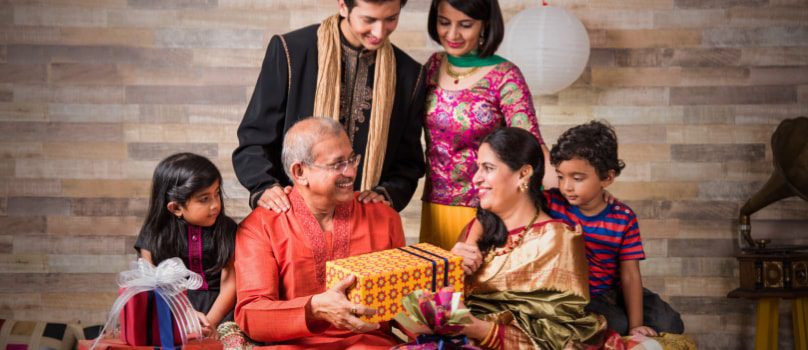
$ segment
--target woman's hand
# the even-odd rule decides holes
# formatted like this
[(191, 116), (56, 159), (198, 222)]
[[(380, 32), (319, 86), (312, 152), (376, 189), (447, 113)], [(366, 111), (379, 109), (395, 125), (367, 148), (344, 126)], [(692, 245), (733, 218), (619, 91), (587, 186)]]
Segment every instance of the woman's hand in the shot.
[(371, 316), (377, 313), (375, 309), (352, 303), (346, 298), (345, 290), (355, 282), (355, 277), (351, 275), (332, 288), (322, 293), (314, 295), (311, 299), (311, 310), (314, 317), (319, 320), (327, 322), (340, 329), (344, 329), (359, 333), (363, 333), (375, 330), (379, 328), (379, 323), (367, 323), (356, 317), (360, 315)]
[(288, 199), (288, 194), (291, 193), (292, 187), (288, 186), (285, 187), (278, 185), (265, 189), (257, 203), (260, 206), (274, 211), (278, 213), (285, 212), (290, 209), (290, 203)]
[[(464, 326), (460, 333), (470, 338), (475, 340), (480, 341), (488, 334), (488, 332), (493, 325), (493, 323), (481, 320), (470, 313), (468, 315), (472, 322)], [(463, 309), (467, 308), (463, 302), (461, 302), (459, 308)]]
[(471, 275), (478, 270), (482, 263), (483, 259), (481, 252), (476, 244), (470, 244), (462, 242), (457, 242), (450, 252), (456, 255), (463, 257), (463, 262), (462, 267), (466, 275)]

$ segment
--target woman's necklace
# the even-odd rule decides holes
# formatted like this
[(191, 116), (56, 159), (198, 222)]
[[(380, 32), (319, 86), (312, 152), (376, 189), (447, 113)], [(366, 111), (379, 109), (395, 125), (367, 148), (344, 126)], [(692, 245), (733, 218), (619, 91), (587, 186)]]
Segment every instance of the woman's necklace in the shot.
[(473, 67), (467, 71), (463, 72), (458, 72), (453, 70), (451, 65), (447, 60), (446, 65), (446, 72), (453, 80), (454, 84), (458, 84), (460, 80), (465, 78), (475, 73), (481, 67)]
[(523, 240), (526, 235), (530, 230), (539, 216), (541, 212), (538, 209), (536, 213), (527, 226), (525, 226), (523, 230), (509, 238), (506, 242), (505, 246), (500, 248), (495, 248), (488, 251), (485, 258), (485, 262), (490, 263), (496, 256), (500, 256), (505, 255), (510, 253), (517, 247), (521, 244)]

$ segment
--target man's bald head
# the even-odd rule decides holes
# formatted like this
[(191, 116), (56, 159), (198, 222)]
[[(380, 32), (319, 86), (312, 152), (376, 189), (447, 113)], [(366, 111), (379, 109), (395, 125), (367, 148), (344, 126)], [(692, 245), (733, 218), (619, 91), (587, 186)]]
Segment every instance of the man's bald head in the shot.
[(329, 137), (338, 137), (342, 135), (348, 136), (340, 123), (331, 118), (317, 117), (310, 117), (297, 122), (285, 133), (282, 150), (282, 161), (284, 170), (289, 178), (293, 179), (291, 172), (291, 168), (293, 164), (298, 163), (311, 164), (317, 155), (313, 154), (314, 145), (319, 141)]

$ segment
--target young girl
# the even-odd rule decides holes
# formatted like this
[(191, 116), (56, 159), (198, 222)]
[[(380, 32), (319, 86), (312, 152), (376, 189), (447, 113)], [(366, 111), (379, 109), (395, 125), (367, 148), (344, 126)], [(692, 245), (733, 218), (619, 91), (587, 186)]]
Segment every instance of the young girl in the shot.
[(188, 291), (188, 296), (197, 313), (205, 335), (214, 334), (218, 324), (224, 321), (232, 320), (236, 294), (233, 261), (235, 241), (236, 223), (226, 215), (221, 197), (221, 174), (214, 164), (205, 157), (189, 153), (180, 153), (169, 156), (158, 164), (153, 176), (151, 197), (147, 216), (135, 244), (140, 256), (155, 265), (169, 258), (180, 257), (189, 269), (203, 276), (204, 282), (202, 288)]

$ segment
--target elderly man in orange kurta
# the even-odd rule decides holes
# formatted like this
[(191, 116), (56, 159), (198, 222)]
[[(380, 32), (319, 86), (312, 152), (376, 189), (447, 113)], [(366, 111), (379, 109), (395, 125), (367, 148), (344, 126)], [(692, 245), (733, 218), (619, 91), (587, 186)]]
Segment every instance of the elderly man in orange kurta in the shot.
[(381, 202), (363, 203), (357, 200), (353, 188), (354, 179), (361, 156), (354, 154), (347, 135), (339, 123), (326, 118), (309, 118), (296, 123), (285, 135), (282, 153), (284, 167), (294, 185), (290, 194), (291, 210), (281, 213), (258, 207), (241, 223), (237, 233), (235, 265), (237, 290), (236, 322), (249, 337), (278, 349), (387, 349), (396, 343), (385, 325), (362, 322), (356, 315), (374, 315), (375, 309), (353, 304), (345, 297), (345, 289), (355, 282), (352, 275), (331, 289), (325, 290), (325, 263), (330, 260), (403, 246), (404, 238), (400, 217), (392, 208)]

